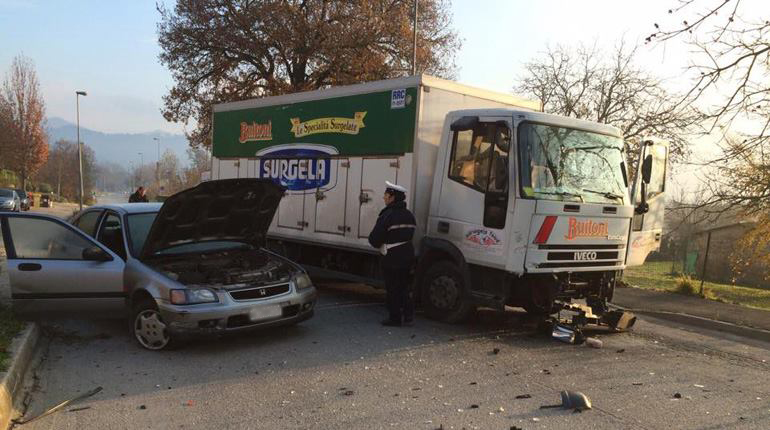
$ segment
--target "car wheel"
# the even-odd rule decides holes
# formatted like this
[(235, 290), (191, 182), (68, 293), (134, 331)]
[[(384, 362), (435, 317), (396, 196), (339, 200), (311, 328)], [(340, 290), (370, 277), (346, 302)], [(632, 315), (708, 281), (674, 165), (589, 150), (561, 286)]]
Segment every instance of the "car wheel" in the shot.
[(132, 331), (135, 338), (140, 345), (145, 348), (151, 350), (161, 350), (168, 347), (172, 344), (172, 339), (168, 332), (167, 327), (154, 301), (148, 299), (144, 299), (135, 304), (132, 314)]
[(428, 317), (448, 323), (456, 323), (464, 321), (475, 311), (475, 307), (468, 297), (467, 290), (462, 273), (455, 264), (448, 261), (441, 261), (429, 267), (422, 279), (421, 286), (421, 301)]

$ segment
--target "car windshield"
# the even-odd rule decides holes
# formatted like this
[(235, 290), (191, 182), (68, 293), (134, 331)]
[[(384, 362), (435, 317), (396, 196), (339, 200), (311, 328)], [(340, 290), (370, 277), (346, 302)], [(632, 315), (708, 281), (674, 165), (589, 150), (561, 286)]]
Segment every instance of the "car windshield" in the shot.
[[(127, 222), (132, 256), (139, 257), (151, 227), (157, 215), (157, 212), (148, 213), (132, 214), (127, 216)], [(244, 247), (251, 247), (248, 245), (240, 242), (230, 241), (208, 241), (182, 244), (177, 246), (173, 246), (158, 252), (157, 255), (161, 255), (180, 254), (192, 252), (203, 252)]]
[(10, 190), (4, 189), (0, 189), (0, 197), (13, 197), (13, 192)]
[(578, 201), (591, 203), (622, 204), (628, 199), (624, 175), (624, 161), (623, 142), (619, 137), (561, 127), (530, 123), (524, 123), (519, 128), (519, 141), (522, 193), (525, 197), (541, 199)]

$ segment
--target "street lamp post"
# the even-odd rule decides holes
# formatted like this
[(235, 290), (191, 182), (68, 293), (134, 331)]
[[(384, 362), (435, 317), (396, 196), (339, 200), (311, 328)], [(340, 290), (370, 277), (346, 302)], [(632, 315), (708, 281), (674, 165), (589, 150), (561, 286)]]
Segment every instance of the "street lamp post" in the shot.
[(79, 130), (79, 96), (85, 96), (88, 94), (84, 91), (76, 91), (76, 112), (77, 134), (78, 159), (79, 169), (79, 209), (82, 210), (83, 206), (83, 196), (84, 192), (83, 181), (82, 153), (82, 144), (80, 139)]
[(160, 153), (160, 139), (157, 137), (152, 138), (157, 142), (157, 149), (156, 170), (156, 179), (157, 193), (160, 194), (160, 173), (159, 169)]
[(139, 182), (138, 186), (144, 186), (143, 181), (143, 154), (144, 153), (140, 152), (138, 154), (140, 157), (139, 176)]

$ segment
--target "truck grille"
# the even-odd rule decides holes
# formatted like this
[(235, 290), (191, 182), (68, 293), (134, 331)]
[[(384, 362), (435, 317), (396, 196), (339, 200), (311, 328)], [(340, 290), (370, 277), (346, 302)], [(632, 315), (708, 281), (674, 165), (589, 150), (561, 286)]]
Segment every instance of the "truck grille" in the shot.
[[(579, 245), (567, 244), (556, 244), (548, 245), (544, 244), (538, 246), (538, 251), (541, 251), (540, 255), (545, 254), (544, 256), (547, 262), (536, 264), (536, 268), (576, 268), (597, 267), (618, 266), (623, 264), (622, 260), (626, 244), (583, 244)], [(542, 251), (549, 251), (543, 254)]]
[(243, 289), (235, 291), (230, 291), (229, 293), (233, 299), (238, 301), (263, 299), (287, 293), (290, 291), (290, 285), (287, 283), (283, 284), (254, 288)]

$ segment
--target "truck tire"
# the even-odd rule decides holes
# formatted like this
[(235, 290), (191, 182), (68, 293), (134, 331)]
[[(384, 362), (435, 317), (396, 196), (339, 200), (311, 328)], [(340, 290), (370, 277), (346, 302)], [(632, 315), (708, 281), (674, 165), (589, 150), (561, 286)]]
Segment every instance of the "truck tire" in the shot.
[(549, 293), (548, 289), (540, 285), (534, 285), (529, 287), (529, 292), (528, 297), (523, 304), (523, 307), (529, 315), (544, 316), (550, 315), (556, 312), (553, 299)]
[(457, 265), (449, 261), (439, 261), (431, 266), (423, 276), (420, 291), (421, 301), (426, 313), (430, 318), (449, 323), (458, 323), (464, 321), (475, 311), (475, 307), (470, 301), (462, 272), (458, 269)]

